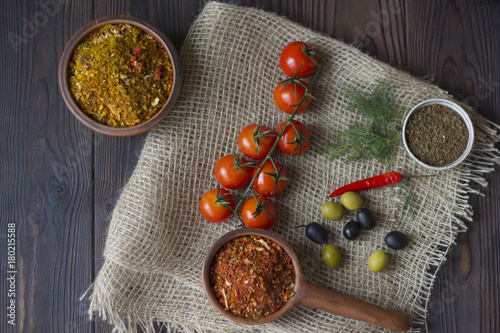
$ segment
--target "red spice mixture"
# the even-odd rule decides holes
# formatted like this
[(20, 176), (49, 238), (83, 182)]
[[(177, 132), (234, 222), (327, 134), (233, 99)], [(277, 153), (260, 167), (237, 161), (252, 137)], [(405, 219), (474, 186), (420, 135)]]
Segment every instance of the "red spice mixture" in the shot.
[(294, 290), (295, 272), (291, 258), (281, 246), (272, 240), (258, 236), (250, 235), (232, 239), (222, 246), (213, 258), (210, 269), (210, 282), (214, 294), (225, 309), (236, 316), (257, 319), (268, 316), (277, 311), (295, 294)]

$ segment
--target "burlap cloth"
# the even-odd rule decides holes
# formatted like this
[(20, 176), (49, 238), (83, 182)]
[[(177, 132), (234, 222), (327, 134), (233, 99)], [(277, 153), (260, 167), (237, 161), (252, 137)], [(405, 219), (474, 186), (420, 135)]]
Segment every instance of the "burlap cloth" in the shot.
[[(409, 107), (427, 98), (450, 98), (444, 91), (376, 60), (345, 44), (273, 14), (259, 10), (210, 2), (204, 9), (190, 29), (181, 51), (182, 75), (183, 80), (180, 96), (174, 108), (162, 123), (149, 133), (135, 171), (121, 194), (113, 213), (104, 253), (105, 262), (93, 285), (89, 313), (96, 312), (113, 324), (118, 331), (136, 331), (138, 325), (151, 332), (159, 321), (184, 331), (349, 332), (371, 332), (383, 330), (371, 325), (301, 306), (295, 308), (279, 320), (260, 327), (242, 326), (229, 321), (213, 309), (204, 295), (200, 279), (201, 264), (210, 245), (223, 234), (240, 227), (237, 217), (220, 224), (213, 224), (204, 220), (197, 208), (203, 194), (217, 185), (213, 168), (220, 157), (238, 151), (237, 136), (246, 124), (261, 123), (273, 129), (288, 117), (275, 106), (272, 95), (275, 85), (285, 78), (279, 67), (280, 50), (290, 41), (301, 40), (310, 44), (325, 56), (325, 64), (312, 92), (316, 98), (307, 111), (295, 117), (308, 126), (316, 140), (305, 155), (293, 157), (277, 152), (275, 157), (288, 168), (291, 184), (274, 201), (278, 210), (278, 220), (272, 230), (282, 236), (295, 250), (301, 262), (305, 276), (311, 282), (337, 290), (389, 309), (413, 313), (416, 324), (425, 327), (426, 308), (436, 271), (459, 232), (466, 229), (464, 222), (473, 218), (468, 196), (477, 184), (485, 186), (483, 174), (491, 171), (500, 156), (493, 144), (499, 141), (498, 127), (468, 108), (476, 129), (475, 145), (471, 156), (459, 166), (436, 177), (412, 180), (410, 189), (419, 207), (413, 216), (403, 209), (401, 200), (390, 187), (362, 192), (367, 207), (374, 211), (378, 219), (378, 226), (355, 241), (346, 241), (342, 235), (343, 225), (355, 216), (351, 211), (339, 222), (328, 221), (321, 216), (320, 207), (333, 189), (352, 181), (386, 172), (385, 166), (373, 160), (350, 163), (341, 160), (329, 161), (317, 153), (336, 129), (343, 129), (360, 118), (354, 113), (346, 111), (346, 100), (341, 88), (347, 84), (367, 88), (378, 76), (396, 84), (398, 104)], [(334, 270), (327, 268), (321, 258), (321, 246), (311, 242), (296, 226), (316, 220), (329, 230), (331, 243), (340, 247), (343, 255), (342, 265)], [(415, 175), (430, 173), (410, 159), (401, 142), (396, 157), (391, 166), (392, 170)], [(385, 233), (395, 229), (405, 232), (411, 239), (409, 246), (403, 251), (389, 250), (384, 243)], [(379, 248), (389, 252), (389, 268), (376, 274), (368, 270), (367, 261), (370, 253)]]

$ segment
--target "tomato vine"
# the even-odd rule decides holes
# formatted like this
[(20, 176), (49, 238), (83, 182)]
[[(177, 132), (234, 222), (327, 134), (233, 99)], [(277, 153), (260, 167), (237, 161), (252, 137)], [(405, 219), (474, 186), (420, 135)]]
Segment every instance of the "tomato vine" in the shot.
[[(227, 155), (220, 159), (215, 168), (215, 174), (219, 184), (231, 189), (243, 188), (245, 183), (249, 182), (241, 197), (222, 201), (219, 194), (226, 191), (217, 189), (207, 192), (200, 204), (200, 211), (205, 218), (212, 222), (221, 222), (241, 211), (239, 217), (244, 225), (267, 229), (272, 226), (276, 217), (276, 210), (269, 198), (281, 192), (289, 181), (285, 168), (279, 163), (273, 160), (272, 155), (277, 147), (287, 154), (294, 155), (302, 153), (308, 149), (311, 141), (309, 130), (301, 122), (293, 120), (295, 116), (305, 110), (314, 98), (311, 93), (312, 88), (318, 77), (323, 63), (323, 57), (303, 42), (291, 42), (283, 49), (280, 58), (280, 65), (283, 71), (289, 78), (278, 83), (274, 91), (274, 100), (279, 109), (289, 115), (288, 120), (279, 125), (276, 133), (263, 125), (254, 124), (246, 126), (238, 136), (238, 146), (243, 154), (256, 162), (250, 163), (236, 155)], [(247, 175), (253, 167), (252, 176)]]
[[(249, 193), (254, 192), (253, 187), (254, 184), (267, 161), (272, 160), (272, 154), (278, 145), (280, 139), (288, 129), (288, 126), (292, 126), (296, 134), (298, 142), (311, 140), (307, 138), (303, 138), (303, 131), (299, 131), (293, 122), (296, 115), (299, 111), (303, 103), (304, 103), (309, 99), (315, 99), (311, 94), (311, 90), (319, 75), (323, 62), (323, 57), (318, 53), (308, 48), (308, 52), (306, 53), (313, 62), (317, 64), (317, 67), (308, 85), (303, 84), (302, 79), (311, 75), (307, 72), (301, 76), (298, 76), (302, 69), (302, 64), (292, 78), (288, 79), (293, 85), (300, 84), (305, 90), (304, 94), (296, 105), (294, 105), (294, 110), (291, 114), (280, 132), (276, 134), (270, 134), (277, 137), (270, 150), (262, 161), (259, 162), (259, 165), (246, 189), (238, 201), (232, 215), (236, 214), (244, 202), (246, 197)], [(296, 90), (294, 86), (294, 91)]]

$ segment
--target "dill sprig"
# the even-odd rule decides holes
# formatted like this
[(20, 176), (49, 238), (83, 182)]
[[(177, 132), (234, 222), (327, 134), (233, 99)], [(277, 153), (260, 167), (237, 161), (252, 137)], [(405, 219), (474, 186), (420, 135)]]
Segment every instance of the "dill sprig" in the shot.
[(390, 136), (381, 135), (374, 131), (370, 125), (358, 124), (351, 124), (348, 131), (339, 131), (334, 137), (334, 141), (328, 144), (324, 152), (328, 159), (336, 159), (346, 154), (346, 160), (350, 162), (366, 158), (372, 157), (382, 163), (386, 164), (394, 156), (396, 144), (400, 137), (399, 131)]
[(347, 86), (345, 93), (349, 100), (348, 105), (348, 109), (356, 112), (368, 119), (375, 122), (379, 122), (388, 124), (394, 122), (401, 113), (401, 109), (396, 107), (396, 98), (394, 90), (395, 83), (389, 84), (384, 78), (375, 78), (375, 84), (365, 93), (361, 90), (352, 86)]
[(410, 181), (411, 177), (405, 177), (399, 184), (399, 188), (395, 189), (392, 189), (392, 192), (397, 195), (401, 196), (403, 201), (403, 210), (407, 210), (411, 216), (412, 215), (413, 215), (417, 206), (417, 203), (414, 198), (412, 193), (409, 188), (410, 186)]
[(394, 157), (397, 145), (401, 137), (401, 130), (397, 123), (401, 114), (404, 109), (396, 106), (396, 98), (394, 90), (394, 84), (389, 84), (384, 78), (376, 78), (375, 83), (365, 92), (358, 88), (349, 85), (345, 90), (345, 94), (349, 100), (348, 105), (348, 109), (356, 112), (368, 120), (368, 124), (359, 123), (351, 124), (348, 131), (337, 131), (334, 135), (332, 141), (320, 152), (326, 155), (330, 159), (335, 159), (346, 155), (346, 160), (351, 162), (371, 157), (384, 164), (388, 167)]

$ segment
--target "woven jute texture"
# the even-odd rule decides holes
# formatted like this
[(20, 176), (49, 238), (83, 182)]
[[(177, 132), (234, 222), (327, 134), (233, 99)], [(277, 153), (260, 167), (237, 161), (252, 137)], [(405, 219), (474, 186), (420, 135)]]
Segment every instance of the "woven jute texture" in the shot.
[[(470, 193), (477, 193), (478, 184), (485, 187), (484, 173), (491, 172), (500, 155), (493, 145), (499, 141), (498, 128), (467, 107), (475, 127), (475, 144), (471, 156), (458, 167), (433, 177), (410, 180), (410, 190), (419, 207), (413, 215), (403, 208), (402, 199), (394, 191), (398, 186), (369, 190), (362, 193), (366, 207), (374, 211), (379, 223), (375, 229), (363, 232), (357, 241), (346, 241), (342, 235), (343, 224), (356, 216), (349, 211), (341, 221), (333, 222), (322, 218), (320, 207), (333, 189), (350, 182), (386, 172), (385, 166), (371, 159), (353, 163), (340, 160), (328, 161), (317, 151), (331, 139), (333, 131), (346, 129), (350, 123), (363, 120), (355, 113), (346, 111), (346, 99), (341, 89), (349, 84), (367, 90), (378, 76), (396, 84), (397, 104), (409, 108), (423, 100), (431, 98), (450, 98), (444, 91), (376, 60), (345, 44), (273, 14), (255, 9), (209, 2), (192, 26), (181, 50), (182, 84), (180, 96), (174, 108), (161, 124), (149, 132), (135, 171), (118, 199), (109, 228), (104, 254), (105, 262), (90, 291), (90, 312), (110, 321), (118, 331), (136, 331), (139, 326), (151, 332), (161, 323), (167, 323), (168, 327), (191, 332), (217, 331), (316, 332), (374, 332), (383, 330), (372, 325), (301, 306), (296, 307), (279, 320), (259, 327), (235, 324), (218, 313), (209, 303), (204, 294), (200, 278), (202, 261), (210, 245), (223, 234), (241, 226), (236, 217), (224, 223), (213, 224), (204, 220), (198, 210), (199, 201), (205, 192), (216, 187), (214, 165), (224, 155), (238, 152), (237, 137), (242, 128), (249, 124), (260, 123), (274, 129), (288, 117), (274, 105), (272, 93), (277, 83), (285, 78), (279, 67), (280, 50), (290, 41), (303, 40), (325, 56), (324, 66), (314, 87), (315, 99), (307, 111), (295, 117), (307, 125), (316, 140), (304, 155), (292, 157), (276, 151), (274, 158), (286, 166), (291, 183), (274, 201), (278, 211), (278, 220), (272, 230), (284, 238), (295, 250), (301, 262), (304, 274), (309, 281), (336, 290), (389, 309), (412, 313), (418, 326), (425, 328), (426, 307), (436, 271), (445, 258), (445, 253), (473, 215), (467, 199)], [(327, 268), (321, 258), (322, 246), (311, 242), (296, 225), (318, 221), (330, 232), (330, 243), (340, 247), (343, 256), (341, 266), (334, 270)], [(410, 158), (400, 142), (391, 169), (407, 174), (420, 175), (430, 173)], [(385, 233), (398, 229), (410, 237), (409, 247), (400, 251), (389, 250), (384, 243)], [(368, 270), (367, 259), (372, 252), (381, 249), (389, 253), (389, 264), (386, 270), (376, 274)]]

